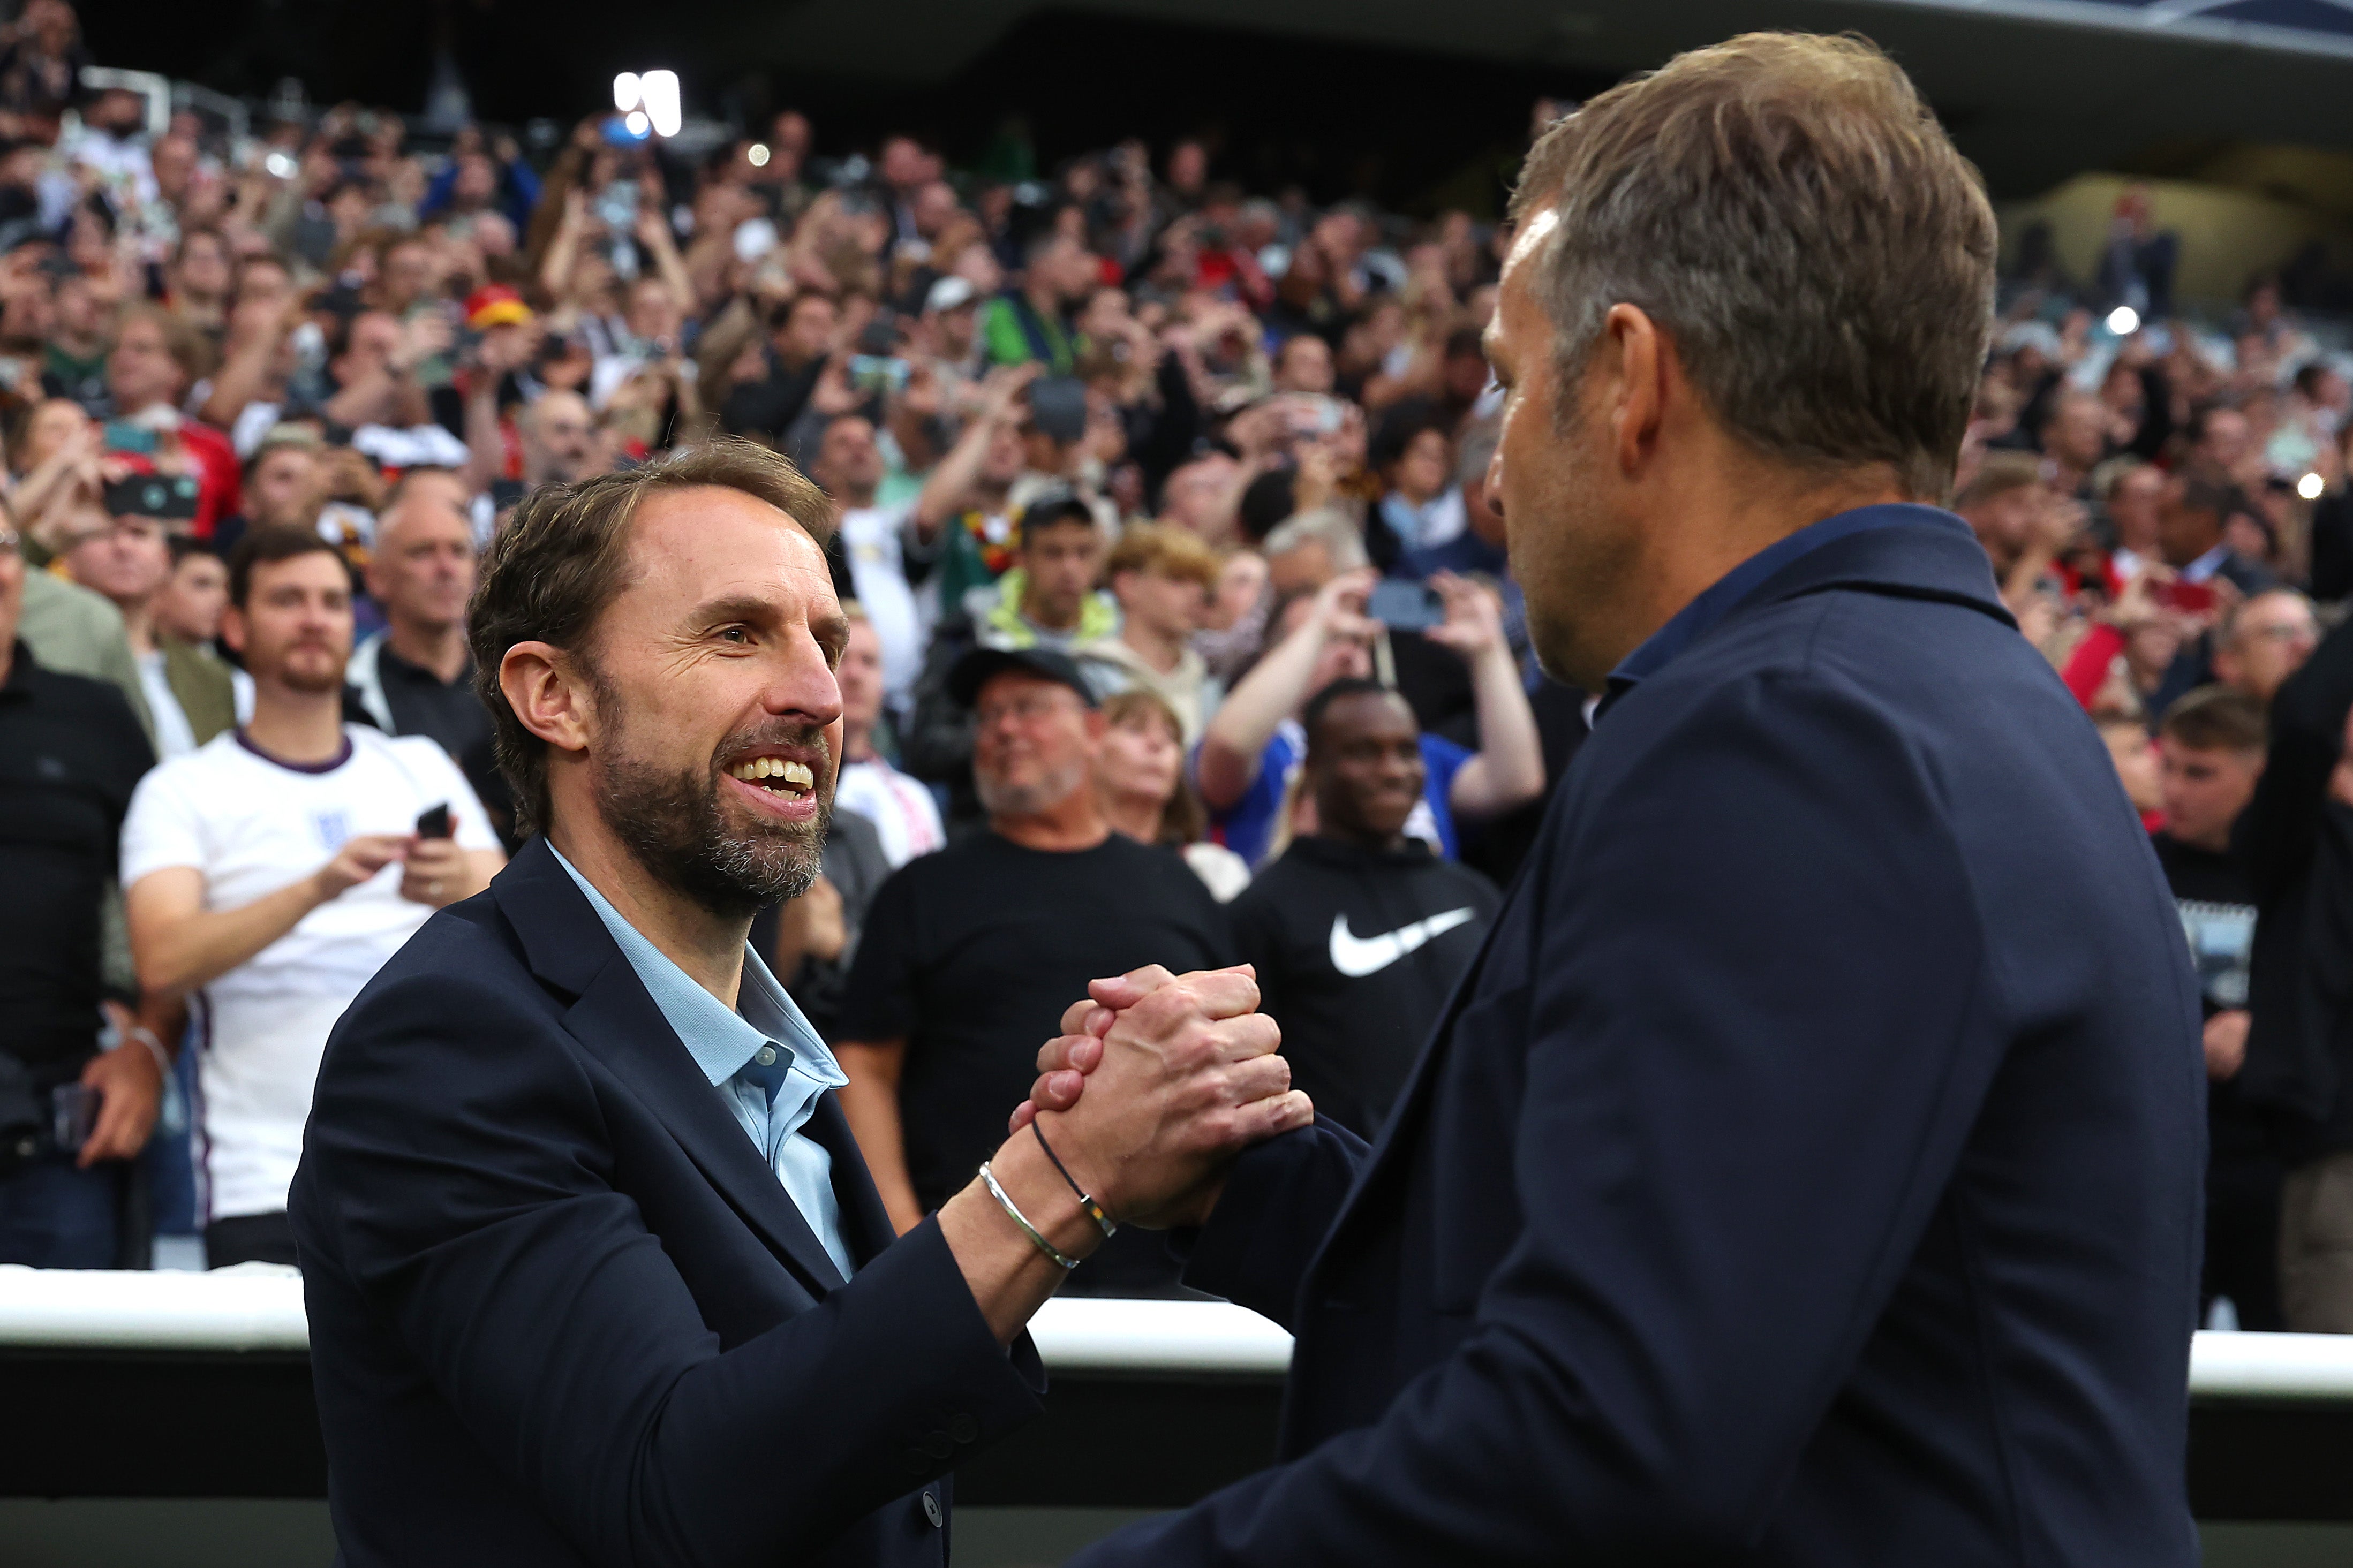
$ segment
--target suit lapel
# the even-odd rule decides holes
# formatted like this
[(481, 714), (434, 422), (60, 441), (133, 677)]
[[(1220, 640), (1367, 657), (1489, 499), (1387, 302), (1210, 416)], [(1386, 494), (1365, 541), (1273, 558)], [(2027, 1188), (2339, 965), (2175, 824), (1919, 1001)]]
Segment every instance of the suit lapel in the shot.
[(819, 1298), (841, 1283), (841, 1276), (795, 1203), (667, 1021), (598, 917), (542, 839), (533, 839), (493, 883), (492, 891), (540, 979), (575, 998), (564, 1018), (566, 1028), (651, 1110), (701, 1173), (751, 1229)]

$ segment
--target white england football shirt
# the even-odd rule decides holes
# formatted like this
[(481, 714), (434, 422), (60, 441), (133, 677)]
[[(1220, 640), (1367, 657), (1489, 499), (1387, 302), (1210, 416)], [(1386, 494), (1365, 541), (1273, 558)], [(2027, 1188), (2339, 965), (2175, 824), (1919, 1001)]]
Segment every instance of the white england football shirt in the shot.
[[(347, 751), (342, 761), (311, 767), (286, 764), (260, 753), (235, 730), (150, 772), (136, 788), (122, 832), (121, 876), (126, 888), (156, 870), (190, 866), (204, 874), (207, 910), (239, 908), (314, 873), (353, 836), (412, 833), (417, 815), (446, 801), (456, 819), (457, 842), (468, 849), (496, 849), (499, 844), (485, 812), (459, 769), (436, 742), (346, 725)], [(397, 894), (403, 868), (396, 862), (305, 916), (290, 932), (198, 993), (198, 1174), (207, 1220), (284, 1210), (327, 1033), (364, 985), (433, 912)]]

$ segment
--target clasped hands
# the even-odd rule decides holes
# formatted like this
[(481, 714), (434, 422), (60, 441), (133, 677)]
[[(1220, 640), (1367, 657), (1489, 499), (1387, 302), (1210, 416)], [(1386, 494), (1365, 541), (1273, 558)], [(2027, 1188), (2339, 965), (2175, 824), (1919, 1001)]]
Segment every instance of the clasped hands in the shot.
[(1114, 1222), (1155, 1228), (1199, 1225), (1215, 1205), (1231, 1159), (1248, 1146), (1314, 1121), (1309, 1097), (1293, 1089), (1277, 1024), (1256, 1011), (1261, 994), (1250, 965), (1176, 975), (1156, 965), (1091, 984), (1089, 999), (1074, 1004), (1061, 1019), (1062, 1033), (1041, 1047), (1031, 1097), (1014, 1111), (1008, 1131), (1018, 1133), (1034, 1120), (1050, 1149)]

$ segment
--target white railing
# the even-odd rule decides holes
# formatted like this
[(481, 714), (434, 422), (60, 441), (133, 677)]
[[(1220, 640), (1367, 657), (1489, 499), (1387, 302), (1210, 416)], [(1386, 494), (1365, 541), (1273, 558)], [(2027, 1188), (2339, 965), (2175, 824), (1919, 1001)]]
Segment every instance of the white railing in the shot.
[[(0, 1347), (208, 1352), (302, 1352), (309, 1344), (299, 1278), (290, 1269), (247, 1266), (211, 1273), (57, 1271), (0, 1266)], [(1075, 1299), (1050, 1300), (1032, 1322), (1033, 1335), (1049, 1367), (1067, 1372), (1275, 1376), (1288, 1368), (1292, 1341), (1284, 1330), (1243, 1308), (1218, 1302)], [(2353, 1336), (2200, 1332), (2191, 1350), (2190, 1387), (2200, 1398), (2353, 1403)]]

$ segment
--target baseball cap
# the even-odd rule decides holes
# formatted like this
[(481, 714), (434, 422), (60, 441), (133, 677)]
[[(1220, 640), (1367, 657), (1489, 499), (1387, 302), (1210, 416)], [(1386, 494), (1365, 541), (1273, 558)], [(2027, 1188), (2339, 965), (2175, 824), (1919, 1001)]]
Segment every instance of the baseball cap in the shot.
[(964, 708), (971, 709), (986, 682), (1003, 672), (1018, 671), (1065, 686), (1076, 692), (1087, 708), (1098, 707), (1098, 700), (1074, 660), (1063, 653), (1046, 647), (1009, 648), (978, 647), (965, 655), (951, 669), (948, 683), (949, 694)]
[(926, 294), (923, 308), (925, 313), (938, 313), (956, 309), (971, 301), (976, 296), (975, 286), (962, 276), (950, 275), (942, 277), (934, 281)]

